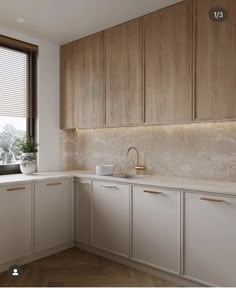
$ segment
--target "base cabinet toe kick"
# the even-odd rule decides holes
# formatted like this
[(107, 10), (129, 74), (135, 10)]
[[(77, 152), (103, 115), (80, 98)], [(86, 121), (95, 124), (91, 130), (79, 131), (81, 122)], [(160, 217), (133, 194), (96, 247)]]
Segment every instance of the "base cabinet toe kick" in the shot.
[(206, 286), (236, 286), (236, 232), (234, 228), (236, 221), (236, 196), (223, 193), (202, 192), (154, 186), (142, 185), (122, 182), (72, 177), (54, 178), (4, 186), (0, 186), (0, 272), (5, 271), (13, 264), (22, 265), (75, 246), (155, 275), (157, 274), (181, 286), (198, 284)]

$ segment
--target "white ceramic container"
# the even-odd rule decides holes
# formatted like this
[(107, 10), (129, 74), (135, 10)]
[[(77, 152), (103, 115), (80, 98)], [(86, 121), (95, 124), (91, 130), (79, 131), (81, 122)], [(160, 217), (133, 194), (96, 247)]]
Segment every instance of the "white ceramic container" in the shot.
[(97, 165), (96, 168), (96, 174), (99, 175), (105, 176), (106, 175), (112, 175), (113, 173), (114, 165)]

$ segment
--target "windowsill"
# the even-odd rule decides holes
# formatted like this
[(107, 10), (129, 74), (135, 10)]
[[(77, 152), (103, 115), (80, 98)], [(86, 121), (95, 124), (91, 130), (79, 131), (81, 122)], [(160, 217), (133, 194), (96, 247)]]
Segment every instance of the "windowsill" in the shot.
[(14, 165), (0, 165), (0, 175), (4, 175), (17, 174), (21, 173), (20, 169), (19, 164), (14, 164), (16, 165), (12, 164)]

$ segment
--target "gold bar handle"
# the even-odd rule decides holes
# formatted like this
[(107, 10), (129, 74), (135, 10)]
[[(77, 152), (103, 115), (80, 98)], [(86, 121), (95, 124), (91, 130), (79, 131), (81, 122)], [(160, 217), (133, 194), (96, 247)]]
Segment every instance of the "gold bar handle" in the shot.
[(82, 181), (75, 181), (75, 183), (80, 184), (85, 184), (90, 185), (91, 183), (90, 182)]
[(156, 191), (144, 190), (145, 193), (156, 194), (160, 195), (161, 193), (162, 195), (162, 192)]
[(225, 202), (225, 200), (217, 199), (202, 197), (201, 196), (200, 200), (212, 202), (216, 202), (221, 203)]
[(109, 185), (100, 185), (101, 187), (114, 189), (118, 189), (118, 187), (117, 186)]
[(55, 182), (53, 183), (48, 183), (45, 185), (50, 186), (55, 186), (62, 185), (62, 182)]
[(12, 188), (8, 188), (7, 191), (11, 192), (9, 191), (15, 191), (24, 190), (27, 188), (25, 187), (16, 187)]

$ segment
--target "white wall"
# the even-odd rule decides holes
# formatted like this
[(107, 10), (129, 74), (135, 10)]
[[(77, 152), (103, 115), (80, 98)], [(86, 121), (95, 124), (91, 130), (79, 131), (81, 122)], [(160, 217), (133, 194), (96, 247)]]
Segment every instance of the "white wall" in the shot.
[(38, 63), (38, 103), (37, 136), (37, 141), (39, 142), (38, 165), (38, 171), (54, 171), (59, 170), (59, 46), (49, 43), (43, 41), (24, 34), (19, 33), (0, 26), (0, 34), (37, 45), (39, 46)]

